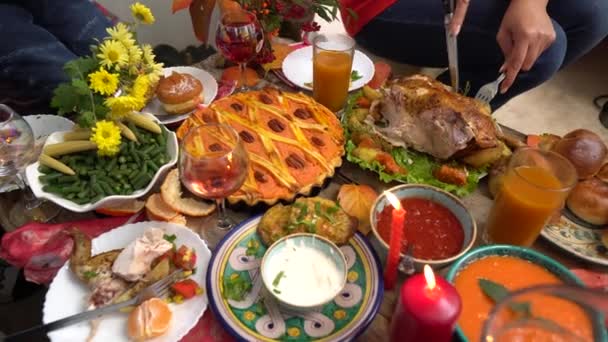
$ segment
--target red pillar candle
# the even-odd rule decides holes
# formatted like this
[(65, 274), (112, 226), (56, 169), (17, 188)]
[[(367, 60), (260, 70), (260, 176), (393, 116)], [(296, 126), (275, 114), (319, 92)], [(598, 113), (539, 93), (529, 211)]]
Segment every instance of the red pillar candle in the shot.
[(441, 277), (435, 277), (429, 265), (425, 265), (424, 274), (418, 274), (408, 279), (402, 286), (396, 309), (391, 321), (390, 342), (396, 342), (421, 341), (446, 342), (450, 341), (461, 309), (461, 300), (455, 288)]
[(384, 273), (384, 285), (385, 289), (390, 290), (394, 288), (397, 276), (397, 270), (400, 259), (401, 251), (401, 242), (403, 237), (404, 223), (406, 213), (397, 197), (393, 194), (387, 191), (385, 195), (390, 204), (393, 206), (391, 228), (389, 246), (389, 251), (386, 262)]

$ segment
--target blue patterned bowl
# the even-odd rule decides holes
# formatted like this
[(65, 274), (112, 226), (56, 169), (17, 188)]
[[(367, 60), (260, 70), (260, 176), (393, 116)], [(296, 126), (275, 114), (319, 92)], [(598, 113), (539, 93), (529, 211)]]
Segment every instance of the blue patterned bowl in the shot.
[[(449, 270), (446, 279), (452, 284), (456, 276), (460, 271), (470, 264), (482, 258), (490, 256), (511, 256), (520, 258), (539, 265), (555, 275), (565, 283), (575, 285), (584, 286), (581, 280), (560, 263), (545, 255), (530, 249), (522, 247), (509, 245), (490, 245), (477, 248), (469, 252), (454, 263)], [(593, 319), (594, 336), (596, 341), (608, 341), (608, 337), (606, 331), (603, 327), (603, 317), (600, 315)], [(458, 324), (456, 328), (456, 333), (460, 341), (469, 342)]]
[[(463, 244), (459, 253), (448, 258), (431, 260), (424, 259), (412, 258), (417, 269), (421, 270), (424, 265), (427, 264), (434, 268), (440, 268), (448, 265), (456, 260), (472, 248), (476, 239), (477, 231), (477, 227), (474, 219), (469, 211), (457, 197), (447, 192), (433, 186), (418, 184), (404, 184), (386, 190), (392, 193), (400, 200), (407, 198), (422, 198), (427, 199), (439, 204), (448, 209), (454, 214), (459, 221), (463, 229), (464, 235)], [(372, 207), (370, 214), (371, 227), (376, 239), (381, 246), (379, 253), (382, 257), (386, 257), (389, 248), (388, 243), (381, 238), (377, 230), (377, 226), (378, 216), (389, 203), (384, 192), (376, 200)], [(401, 252), (402, 259), (405, 255)]]

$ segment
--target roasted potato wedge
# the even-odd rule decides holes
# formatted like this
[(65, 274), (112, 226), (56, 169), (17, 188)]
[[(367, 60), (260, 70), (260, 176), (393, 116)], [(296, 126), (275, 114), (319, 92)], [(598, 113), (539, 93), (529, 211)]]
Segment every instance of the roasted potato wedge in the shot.
[(366, 85), (363, 88), (363, 95), (368, 99), (372, 101), (382, 98), (382, 94), (381, 92)]
[(329, 239), (337, 244), (345, 244), (354, 234), (357, 225), (357, 221), (353, 219), (333, 201), (318, 197), (312, 198), (299, 198), (295, 203), (290, 206), (286, 206), (279, 204), (268, 210), (261, 220), (257, 228), (262, 240), (266, 245), (270, 245), (279, 239), (290, 234), (306, 232), (320, 235)]
[(288, 225), (290, 217), (291, 207), (278, 204), (269, 209), (264, 215), (258, 224), (257, 231), (264, 243), (269, 246), (276, 241), (287, 234), (285, 227)]
[(508, 163), (511, 157), (504, 157), (499, 160), (493, 164), (489, 171), (488, 185), (490, 194), (494, 198), (500, 189), (502, 185), (504, 176), (506, 172)]
[(502, 144), (500, 144), (495, 147), (490, 148), (477, 151), (462, 158), (462, 161), (471, 166), (476, 168), (480, 168), (493, 163), (500, 159), (503, 155), (504, 148)]

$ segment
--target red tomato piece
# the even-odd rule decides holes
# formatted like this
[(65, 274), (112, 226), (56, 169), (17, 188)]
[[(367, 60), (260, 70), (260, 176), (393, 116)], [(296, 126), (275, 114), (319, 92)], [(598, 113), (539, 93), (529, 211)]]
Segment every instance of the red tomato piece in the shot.
[(183, 245), (178, 248), (178, 249), (173, 258), (173, 261), (176, 267), (186, 270), (191, 270), (195, 268), (197, 258), (196, 253), (193, 249)]
[(190, 279), (186, 279), (175, 283), (170, 287), (175, 293), (177, 295), (181, 295), (184, 299), (188, 299), (193, 297), (197, 295), (197, 290), (199, 286), (194, 280)]
[(374, 62), (375, 71), (374, 75), (372, 79), (368, 84), (368, 86), (374, 89), (380, 88), (390, 77), (392, 73), (392, 69), (390, 65), (382, 61)]
[(371, 105), (371, 101), (367, 98), (364, 96), (362, 96), (358, 98), (356, 102), (358, 108), (369, 108)]

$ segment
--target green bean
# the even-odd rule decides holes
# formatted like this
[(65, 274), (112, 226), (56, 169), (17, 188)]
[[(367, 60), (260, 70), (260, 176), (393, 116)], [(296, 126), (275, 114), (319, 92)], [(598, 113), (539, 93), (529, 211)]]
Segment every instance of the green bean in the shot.
[(43, 183), (48, 183), (54, 180), (56, 180), (60, 177), (64, 175), (63, 174), (55, 172), (53, 173), (49, 173), (45, 175), (39, 176), (39, 181)]
[(155, 172), (159, 169), (159, 167), (153, 160), (149, 160), (144, 164), (146, 165)]
[(101, 195), (99, 194), (103, 195), (104, 193), (104, 191), (100, 184), (96, 182), (92, 182), (91, 184), (91, 188), (95, 191), (96, 194)]
[(73, 176), (63, 175), (57, 178), (57, 183), (64, 184), (73, 183), (77, 181), (78, 179), (78, 177), (77, 176)]
[(104, 181), (98, 181), (98, 183), (101, 187), (106, 195), (112, 195), (115, 193), (113, 189), (109, 184)]
[(116, 158), (112, 158), (111, 160), (105, 167), (106, 172), (110, 172), (114, 169), (115, 169), (117, 163), (117, 159)]
[(61, 188), (61, 193), (66, 195), (69, 193), (77, 193), (81, 191), (82, 191), (82, 187), (80, 185), (76, 184), (68, 186), (66, 186)]
[(41, 164), (38, 168), (38, 171), (43, 174), (47, 174), (53, 172), (53, 169), (50, 168), (46, 166), (42, 165)]
[(84, 204), (90, 203), (90, 197), (87, 197), (83, 198), (75, 198), (71, 200), (76, 203), (81, 205)]
[(140, 189), (142, 188), (150, 181), (150, 177), (148, 176), (146, 172), (142, 171), (132, 182), (132, 185), (134, 189)]
[(51, 193), (61, 194), (61, 188), (57, 186), (53, 185), (46, 185), (42, 187), (43, 191)]
[(104, 198), (104, 197), (103, 193), (98, 193), (97, 195), (93, 197), (90, 201), (90, 203), (95, 203)]
[(80, 191), (77, 195), (76, 197), (82, 199), (84, 199), (86, 197), (90, 197), (89, 194), (90, 190), (85, 188), (85, 190)]

